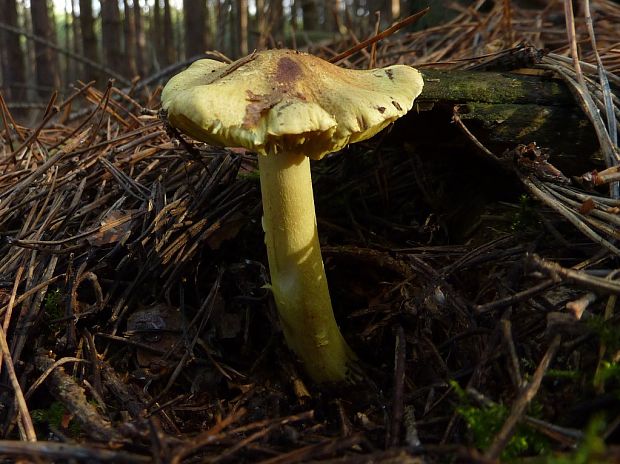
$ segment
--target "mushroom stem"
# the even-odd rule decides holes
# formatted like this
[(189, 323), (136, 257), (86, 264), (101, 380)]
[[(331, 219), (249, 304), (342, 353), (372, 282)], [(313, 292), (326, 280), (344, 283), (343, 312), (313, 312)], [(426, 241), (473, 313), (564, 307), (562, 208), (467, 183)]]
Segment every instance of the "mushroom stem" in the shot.
[(280, 153), (268, 156), (258, 156), (263, 206), (263, 222), (273, 293), (287, 343), (292, 350), (298, 355), (310, 376), (317, 382), (344, 382), (349, 368), (356, 358), (342, 336), (334, 316), (321, 254), (317, 228), (309, 160), (304, 154)]

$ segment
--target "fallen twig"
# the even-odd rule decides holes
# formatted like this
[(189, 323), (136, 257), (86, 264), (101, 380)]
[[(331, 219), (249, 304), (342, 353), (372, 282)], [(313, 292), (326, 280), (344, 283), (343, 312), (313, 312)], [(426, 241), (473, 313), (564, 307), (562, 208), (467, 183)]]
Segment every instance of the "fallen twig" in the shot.
[(504, 423), (501, 429), (495, 437), (493, 442), (485, 454), (486, 458), (492, 460), (497, 459), (514, 433), (515, 427), (521, 420), (526, 409), (537, 393), (543, 378), (561, 343), (561, 336), (556, 336), (551, 343), (533, 375), (532, 380), (524, 387), (512, 406), (510, 414)]
[(561, 265), (541, 258), (535, 254), (528, 256), (533, 264), (539, 268), (545, 271), (558, 281), (567, 280), (604, 293), (620, 294), (620, 283), (610, 280), (590, 275), (582, 271), (562, 267)]

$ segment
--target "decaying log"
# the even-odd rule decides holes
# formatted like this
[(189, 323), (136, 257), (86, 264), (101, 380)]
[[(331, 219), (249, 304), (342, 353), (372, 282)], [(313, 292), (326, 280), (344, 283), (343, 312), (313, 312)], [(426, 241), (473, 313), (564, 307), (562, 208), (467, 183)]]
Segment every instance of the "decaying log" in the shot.
[[(517, 145), (536, 142), (538, 146), (548, 149), (555, 161), (565, 166), (577, 166), (600, 159), (596, 136), (585, 114), (578, 106), (574, 97), (564, 83), (547, 75), (526, 75), (511, 73), (421, 69), (425, 82), (424, 90), (417, 101), (419, 111), (435, 111), (449, 123), (455, 110), (480, 141), (498, 154)], [(425, 112), (422, 117), (429, 116)]]
[(562, 81), (543, 76), (534, 76), (503, 72), (490, 72), (474, 71), (421, 69), (425, 84), (424, 90), (417, 101), (456, 103), (464, 103), (473, 102), (495, 104), (536, 104), (544, 106), (575, 106), (575, 100)]
[[(56, 367), (49, 375), (46, 381), (47, 386), (54, 397), (64, 405), (69, 413), (79, 421), (83, 430), (93, 439), (105, 442), (120, 441), (121, 438), (108, 420), (98, 411), (96, 407), (87, 400), (84, 390), (77, 382), (74, 378), (66, 373), (64, 367)], [(41, 350), (35, 358), (35, 364), (40, 372), (45, 372), (53, 365), (54, 360)]]

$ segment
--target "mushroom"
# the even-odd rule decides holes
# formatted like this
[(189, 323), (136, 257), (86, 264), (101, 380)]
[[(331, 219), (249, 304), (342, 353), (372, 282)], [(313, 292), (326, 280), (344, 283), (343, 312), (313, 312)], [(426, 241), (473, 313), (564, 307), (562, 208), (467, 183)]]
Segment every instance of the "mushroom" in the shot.
[(206, 59), (197, 61), (169, 81), (162, 92), (162, 105), (170, 124), (195, 139), (216, 145), (244, 147), (257, 153), (263, 204), (263, 222), (273, 294), (287, 343), (301, 360), (310, 377), (317, 382), (340, 382), (346, 380), (356, 362), (356, 356), (344, 340), (334, 317), (318, 239), (309, 158), (317, 160), (352, 143), (368, 139), (411, 109), (415, 98), (421, 93), (423, 82), (420, 73), (409, 66), (396, 65), (380, 69), (364, 70), (344, 69), (311, 55), (288, 50), (272, 50), (254, 53), (231, 64)]

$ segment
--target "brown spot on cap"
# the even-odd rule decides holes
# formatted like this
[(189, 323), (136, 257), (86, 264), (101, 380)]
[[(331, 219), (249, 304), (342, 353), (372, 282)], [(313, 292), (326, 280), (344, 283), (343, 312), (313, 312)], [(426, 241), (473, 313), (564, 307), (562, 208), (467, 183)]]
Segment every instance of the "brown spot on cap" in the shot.
[(277, 65), (276, 76), (276, 82), (284, 84), (291, 84), (302, 76), (302, 70), (298, 63), (297, 63), (292, 59), (286, 56), (280, 58)]
[(243, 127), (247, 129), (255, 127), (264, 113), (276, 105), (282, 98), (278, 95), (261, 95), (252, 93), (249, 89), (246, 92), (246, 98), (249, 103), (246, 107), (243, 123)]
[(390, 80), (392, 80), (394, 79), (393, 75), (393, 71), (391, 69), (387, 69), (385, 70), (386, 74)]
[(378, 107), (377, 106), (377, 110), (382, 114), (385, 112), (386, 108), (382, 106)]
[(402, 109), (401, 105), (397, 102), (393, 100), (392, 99), (392, 104), (397, 110), (402, 111)]

